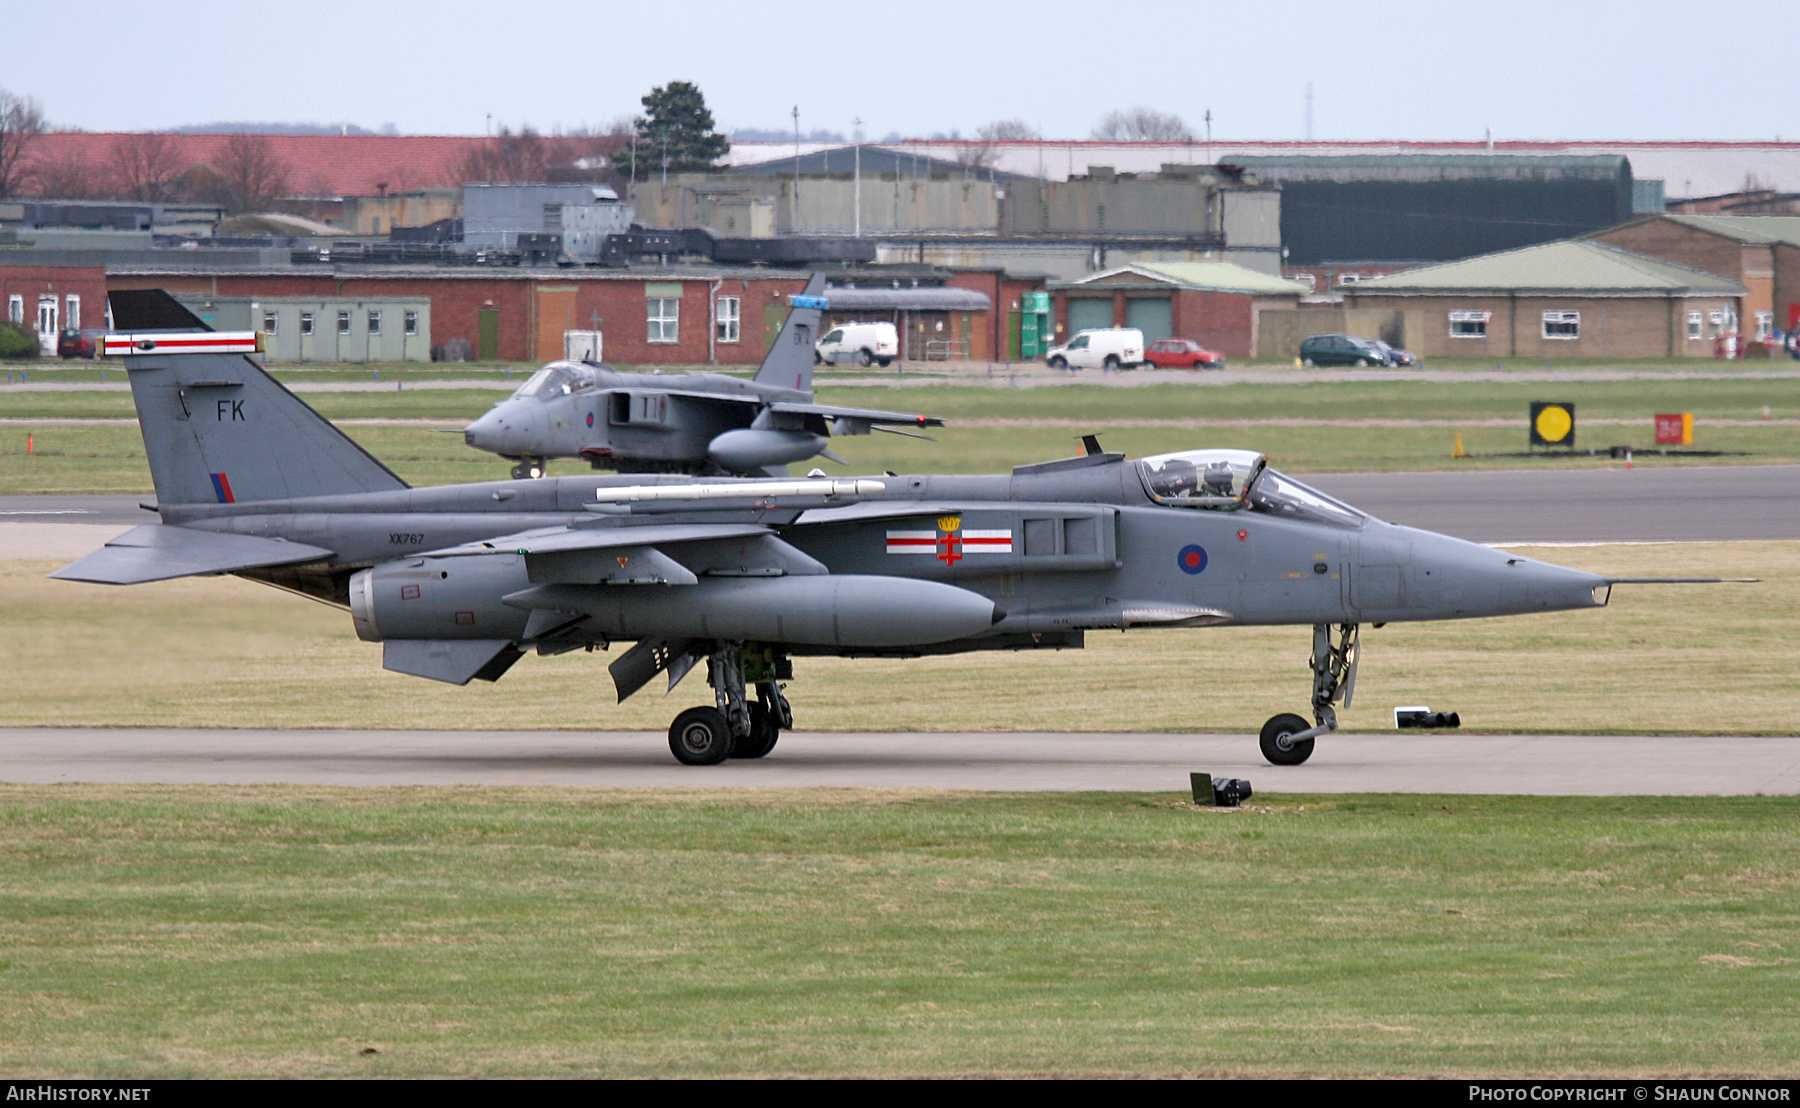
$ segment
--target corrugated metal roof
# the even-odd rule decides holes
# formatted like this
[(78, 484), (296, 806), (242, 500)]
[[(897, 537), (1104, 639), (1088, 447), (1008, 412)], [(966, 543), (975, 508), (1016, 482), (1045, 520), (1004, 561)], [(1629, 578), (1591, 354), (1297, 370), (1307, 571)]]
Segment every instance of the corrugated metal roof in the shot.
[(1414, 154), (1351, 154), (1347, 155), (1258, 155), (1221, 158), (1228, 163), (1242, 166), (1265, 181), (1454, 180), (1509, 179), (1547, 180), (1566, 179), (1614, 179), (1630, 176), (1629, 160), (1622, 155)]
[(1800, 216), (1762, 215), (1692, 215), (1670, 214), (1662, 217), (1678, 223), (1742, 242), (1756, 244), (1785, 243), (1800, 246)]
[(1139, 262), (1068, 281), (1050, 283), (1050, 288), (1070, 288), (1114, 285), (1119, 274), (1136, 273), (1169, 284), (1188, 289), (1272, 296), (1302, 295), (1310, 291), (1304, 284), (1289, 281), (1228, 262), (1198, 262), (1164, 263)]
[(1418, 294), (1475, 292), (1480, 291), (1569, 294), (1666, 295), (1681, 293), (1743, 295), (1748, 290), (1735, 280), (1585, 241), (1559, 241), (1452, 262), (1361, 281), (1351, 290), (1357, 295), (1380, 292)]

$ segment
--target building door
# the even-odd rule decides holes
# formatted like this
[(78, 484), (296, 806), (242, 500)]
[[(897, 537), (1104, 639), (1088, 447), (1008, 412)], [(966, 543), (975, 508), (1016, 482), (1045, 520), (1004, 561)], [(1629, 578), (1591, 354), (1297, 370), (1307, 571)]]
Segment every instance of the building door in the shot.
[(479, 310), (478, 321), (478, 336), (479, 342), (477, 360), (485, 362), (498, 360), (499, 342), (498, 328), (499, 322), (499, 313), (497, 308), (483, 308)]
[(1113, 326), (1113, 303), (1111, 297), (1072, 297), (1068, 299), (1068, 316), (1067, 333), (1061, 338), (1066, 341), (1081, 330), (1109, 328)]
[(575, 329), (576, 286), (537, 287), (536, 324), (536, 346), (531, 356), (538, 361), (549, 361), (564, 357), (564, 333)]
[(1172, 324), (1172, 302), (1170, 298), (1160, 297), (1134, 297), (1127, 299), (1126, 326), (1140, 329), (1146, 343), (1173, 337)]
[(57, 350), (59, 312), (56, 298), (53, 294), (39, 297), (37, 310), (36, 327), (41, 355), (54, 358)]

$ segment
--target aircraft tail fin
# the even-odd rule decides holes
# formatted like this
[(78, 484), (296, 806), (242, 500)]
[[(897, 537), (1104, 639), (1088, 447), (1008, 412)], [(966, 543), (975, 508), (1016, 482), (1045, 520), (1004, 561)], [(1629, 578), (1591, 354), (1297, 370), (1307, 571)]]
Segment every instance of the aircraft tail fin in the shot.
[(826, 306), (824, 273), (813, 273), (802, 293), (792, 297), (790, 311), (779, 335), (762, 362), (754, 378), (754, 382), (811, 392), (816, 345), (822, 311)]
[[(241, 502), (404, 489), (408, 485), (267, 373), (248, 355), (257, 351), (259, 337), (255, 332), (151, 329), (104, 336), (104, 355), (122, 358), (128, 373), (158, 501), (165, 505)], [(114, 321), (181, 323), (179, 316), (147, 316), (127, 303), (114, 305)]]

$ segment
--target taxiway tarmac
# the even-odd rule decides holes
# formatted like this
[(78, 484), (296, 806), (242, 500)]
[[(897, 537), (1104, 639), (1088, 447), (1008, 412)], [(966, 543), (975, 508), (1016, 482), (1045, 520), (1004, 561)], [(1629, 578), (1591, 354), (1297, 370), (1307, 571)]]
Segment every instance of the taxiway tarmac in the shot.
[(785, 735), (768, 758), (689, 768), (673, 762), (661, 733), (87, 729), (0, 729), (0, 781), (20, 783), (411, 785), (548, 785), (594, 787), (843, 787), (1186, 792), (1191, 771), (1249, 779), (1258, 793), (1343, 792), (1575, 795), (1800, 795), (1800, 738), (1473, 735), (1460, 733), (1346, 734), (1321, 740), (1313, 758), (1301, 767), (1275, 767), (1261, 760), (1249, 735), (1137, 734), (892, 734), (800, 732)]

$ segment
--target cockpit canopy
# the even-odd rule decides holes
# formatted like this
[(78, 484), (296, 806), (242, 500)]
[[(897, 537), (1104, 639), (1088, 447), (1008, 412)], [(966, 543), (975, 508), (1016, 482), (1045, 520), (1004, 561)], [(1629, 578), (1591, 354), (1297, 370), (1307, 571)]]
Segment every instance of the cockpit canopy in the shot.
[(568, 361), (557, 361), (544, 366), (512, 394), (513, 400), (527, 397), (549, 400), (596, 388), (598, 381), (594, 368), (585, 364)]
[(1266, 456), (1252, 451), (1230, 450), (1197, 450), (1147, 457), (1136, 463), (1146, 491), (1155, 502), (1171, 506), (1222, 511), (1248, 510), (1287, 518), (1360, 529), (1366, 517), (1355, 509), (1267, 467)]

